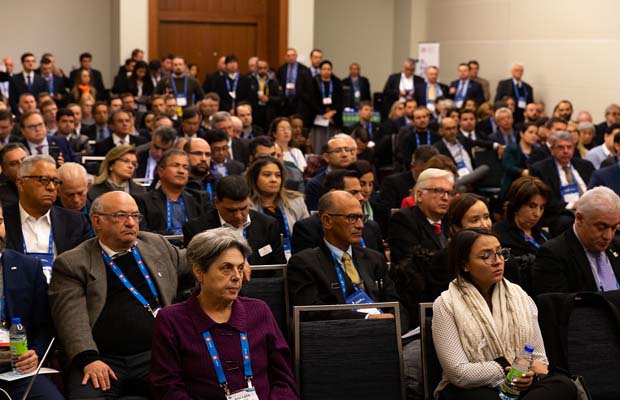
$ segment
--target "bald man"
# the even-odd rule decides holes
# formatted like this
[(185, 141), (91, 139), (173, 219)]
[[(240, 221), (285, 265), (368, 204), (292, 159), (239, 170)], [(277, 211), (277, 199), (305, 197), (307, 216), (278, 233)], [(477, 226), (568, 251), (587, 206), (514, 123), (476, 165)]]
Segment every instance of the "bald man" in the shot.
[(522, 122), (524, 119), (524, 111), (527, 104), (534, 102), (533, 88), (527, 83), (522, 80), (524, 70), (524, 66), (518, 63), (514, 63), (511, 69), (511, 78), (503, 80), (498, 83), (495, 99), (496, 103), (506, 96), (513, 98), (515, 101), (516, 106), (514, 114), (515, 122)]

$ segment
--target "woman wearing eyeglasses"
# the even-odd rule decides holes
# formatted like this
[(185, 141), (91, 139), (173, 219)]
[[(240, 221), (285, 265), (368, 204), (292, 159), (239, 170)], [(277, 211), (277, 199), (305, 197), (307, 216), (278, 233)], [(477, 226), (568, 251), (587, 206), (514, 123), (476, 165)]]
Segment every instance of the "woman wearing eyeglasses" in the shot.
[(289, 119), (285, 117), (278, 117), (272, 121), (269, 130), (269, 134), (282, 149), (284, 162), (296, 167), (303, 173), (305, 171), (307, 164), (305, 157), (300, 149), (291, 146), (292, 142), (292, 127)]
[(88, 191), (88, 198), (91, 203), (93, 201), (102, 194), (112, 191), (123, 191), (132, 195), (145, 193), (146, 189), (142, 186), (133, 182), (132, 179), (138, 164), (134, 145), (118, 145), (108, 152), (99, 169), (99, 175), (95, 178), (94, 183)]
[(450, 267), (456, 277), (433, 305), (432, 331), (434, 344), (442, 369), (442, 379), (435, 391), (435, 397), (441, 399), (456, 399), (497, 400), (498, 389), (504, 382), (511, 363), (516, 355), (527, 344), (534, 347), (532, 368), (525, 375), (514, 382), (514, 388), (526, 394), (520, 399), (576, 399), (575, 385), (565, 376), (547, 374), (548, 363), (538, 321), (538, 311), (533, 301), (519, 286), (504, 279), (504, 265), (510, 254), (510, 250), (501, 247), (499, 239), (494, 233), (482, 228), (469, 228), (457, 233), (448, 246)]

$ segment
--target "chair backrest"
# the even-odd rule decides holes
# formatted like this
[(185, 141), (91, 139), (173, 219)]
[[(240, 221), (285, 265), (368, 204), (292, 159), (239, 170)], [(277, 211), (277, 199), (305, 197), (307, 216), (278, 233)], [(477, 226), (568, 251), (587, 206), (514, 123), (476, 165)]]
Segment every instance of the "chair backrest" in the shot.
[[(400, 310), (397, 302), (351, 305), (301, 306), (294, 307), (295, 369), (301, 398), (307, 400), (355, 399), (360, 400), (405, 400), (405, 392), (403, 370), (402, 347), (400, 332)], [(394, 309), (394, 319), (350, 319), (352, 311), (356, 310), (376, 307)], [(332, 319), (348, 312), (349, 319)], [(327, 318), (316, 318), (318, 312), (322, 314)]]
[(483, 179), (475, 185), (479, 188), (500, 188), (504, 172), (502, 163), (495, 150), (485, 150), (474, 149), (473, 157), (475, 165), (489, 165), (490, 170), (484, 179)]
[(140, 185), (145, 187), (149, 187), (153, 179), (147, 178), (132, 178), (133, 182)]
[(424, 399), (429, 400), (433, 398), (433, 394), (435, 389), (441, 380), (442, 370), (434, 346), (432, 334), (432, 311), (433, 303), (420, 303), (420, 335), (421, 347), (422, 367), (424, 394)]
[(91, 156), (81, 155), (81, 164), (86, 168), (87, 172), (95, 176), (99, 175), (99, 168), (102, 162), (106, 158), (103, 156)]
[(287, 273), (287, 264), (278, 264), (276, 265), (259, 265), (251, 266), (252, 274), (251, 281), (243, 283), (240, 295), (262, 300), (267, 303), (273, 314), (285, 338), (290, 338), (290, 318), (289, 305), (288, 286), (286, 277)]

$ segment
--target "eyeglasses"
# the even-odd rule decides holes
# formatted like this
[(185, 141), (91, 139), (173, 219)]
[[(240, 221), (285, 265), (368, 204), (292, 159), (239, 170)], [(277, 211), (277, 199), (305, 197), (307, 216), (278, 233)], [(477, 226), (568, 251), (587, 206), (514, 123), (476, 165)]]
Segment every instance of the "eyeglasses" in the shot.
[(335, 153), (344, 153), (342, 152), (354, 153), (356, 150), (356, 148), (348, 147), (342, 147), (327, 151), (328, 154)]
[(137, 161), (135, 161), (125, 158), (121, 158), (117, 160), (120, 161), (126, 164), (130, 164), (134, 167), (137, 167), (138, 165)]
[(62, 184), (61, 180), (57, 178), (53, 178), (48, 176), (43, 176), (37, 175), (39, 176), (24, 176), (21, 178), (26, 179), (34, 179), (44, 186), (48, 186), (51, 182), (56, 186), (58, 186)]
[(506, 261), (510, 258), (510, 248), (502, 248), (496, 252), (487, 252), (477, 257), (482, 259), (485, 264), (491, 266), (497, 263), (499, 259)]
[(107, 216), (111, 217), (115, 222), (124, 222), (129, 218), (131, 218), (137, 221), (137, 222), (141, 222), (143, 219), (143, 214), (137, 212), (135, 213), (120, 212), (116, 212), (114, 213), (96, 213), (96, 215)]
[(31, 130), (37, 129), (39, 128), (43, 128), (45, 126), (44, 123), (37, 123), (39, 124), (35, 124), (25, 125), (24, 128)]
[(338, 217), (344, 217), (347, 221), (350, 224), (354, 224), (359, 220), (361, 219), (363, 223), (367, 222), (369, 218), (369, 214), (333, 214), (327, 213), (327, 215)]
[(435, 196), (443, 197), (444, 195), (448, 195), (448, 197), (452, 197), (457, 193), (453, 190), (447, 190), (439, 188), (425, 188), (424, 190), (432, 192)]

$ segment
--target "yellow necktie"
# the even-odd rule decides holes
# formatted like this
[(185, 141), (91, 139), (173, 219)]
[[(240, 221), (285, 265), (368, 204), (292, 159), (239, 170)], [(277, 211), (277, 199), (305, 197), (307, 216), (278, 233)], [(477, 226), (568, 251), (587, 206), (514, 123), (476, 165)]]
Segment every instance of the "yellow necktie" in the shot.
[(264, 78), (260, 78), (259, 83), (259, 89), (264, 95), (265, 93), (265, 85)]
[(346, 273), (351, 280), (353, 285), (362, 284), (358, 287), (363, 290), (364, 290), (363, 284), (357, 270), (354, 265), (350, 256), (348, 253), (344, 252), (342, 258), (343, 264), (345, 268)]
[(435, 87), (436, 86), (433, 85), (429, 86), (429, 92), (428, 96), (429, 100), (435, 100), (436, 96), (435, 91)]

